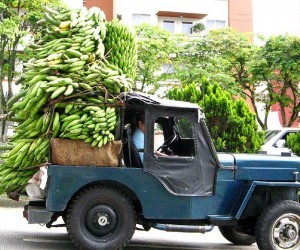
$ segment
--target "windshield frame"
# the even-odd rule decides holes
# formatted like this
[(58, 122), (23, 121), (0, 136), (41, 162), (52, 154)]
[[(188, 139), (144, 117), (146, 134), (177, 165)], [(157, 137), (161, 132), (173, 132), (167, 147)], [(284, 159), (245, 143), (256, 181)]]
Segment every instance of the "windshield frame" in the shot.
[(265, 143), (269, 141), (273, 138), (280, 133), (280, 130), (267, 130), (265, 134)]

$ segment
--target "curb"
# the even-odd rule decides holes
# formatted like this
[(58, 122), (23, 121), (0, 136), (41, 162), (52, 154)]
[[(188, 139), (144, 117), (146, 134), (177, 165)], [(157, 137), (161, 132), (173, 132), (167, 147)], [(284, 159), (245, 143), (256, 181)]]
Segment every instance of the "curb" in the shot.
[(20, 197), (19, 201), (17, 201), (7, 198), (6, 195), (0, 195), (0, 207), (4, 207), (19, 208), (24, 207), (28, 202), (27, 198)]

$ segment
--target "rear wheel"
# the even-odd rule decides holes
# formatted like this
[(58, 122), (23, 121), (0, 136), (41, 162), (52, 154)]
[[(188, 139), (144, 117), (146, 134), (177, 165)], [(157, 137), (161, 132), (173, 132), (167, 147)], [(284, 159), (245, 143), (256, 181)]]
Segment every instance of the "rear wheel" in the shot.
[(134, 232), (136, 224), (136, 219), (135, 212), (131, 203), (127, 198), (118, 191), (108, 187), (96, 186), (87, 189), (81, 192), (73, 201), (68, 210), (66, 218), (66, 225), (69, 236), (79, 249), (105, 249), (110, 250), (122, 248), (131, 238)]
[(221, 233), (227, 240), (236, 245), (250, 245), (254, 243), (255, 243), (255, 237), (247, 234), (241, 233), (235, 230), (236, 229), (232, 226), (219, 226), (219, 229)]
[(259, 249), (264, 250), (295, 250), (300, 249), (300, 203), (293, 201), (283, 201), (272, 204), (263, 211), (258, 220), (256, 227), (256, 238)]

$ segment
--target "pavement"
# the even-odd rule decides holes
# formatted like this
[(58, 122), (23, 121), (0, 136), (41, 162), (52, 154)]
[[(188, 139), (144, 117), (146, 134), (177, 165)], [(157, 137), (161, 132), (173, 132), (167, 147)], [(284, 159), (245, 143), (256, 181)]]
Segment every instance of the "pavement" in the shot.
[(25, 195), (21, 195), (18, 202), (7, 197), (7, 194), (1, 194), (0, 197), (0, 207), (9, 207), (16, 208), (25, 206), (28, 202), (29, 197)]

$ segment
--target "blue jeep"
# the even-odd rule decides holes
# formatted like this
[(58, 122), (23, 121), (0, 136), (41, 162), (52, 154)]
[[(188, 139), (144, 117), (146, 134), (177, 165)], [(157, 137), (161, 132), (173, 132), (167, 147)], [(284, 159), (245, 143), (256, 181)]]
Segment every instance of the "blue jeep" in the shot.
[[(142, 94), (128, 93), (123, 96), (123, 105), (120, 109), (120, 120), (116, 135), (123, 145), (122, 154), (118, 167), (72, 166), (49, 165), (48, 170), (48, 178), (45, 200), (33, 200), (25, 207), (24, 214), (29, 223), (45, 223), (47, 227), (58, 226), (52, 223), (61, 215), (70, 237), (78, 249), (121, 249), (130, 240), (138, 224), (145, 230), (152, 228), (169, 231), (205, 233), (211, 231), (214, 226), (218, 226), (223, 236), (232, 243), (238, 245), (250, 245), (256, 241), (260, 250), (300, 249), (300, 208), (298, 194), (299, 184), (300, 161), (298, 157), (286, 157), (261, 155), (216, 153), (201, 110), (198, 105), (182, 102), (156, 99)], [(131, 135), (135, 128), (137, 117), (142, 113), (145, 117), (144, 161), (139, 157), (139, 153), (132, 141)], [(163, 153), (158, 156), (155, 151)]]

